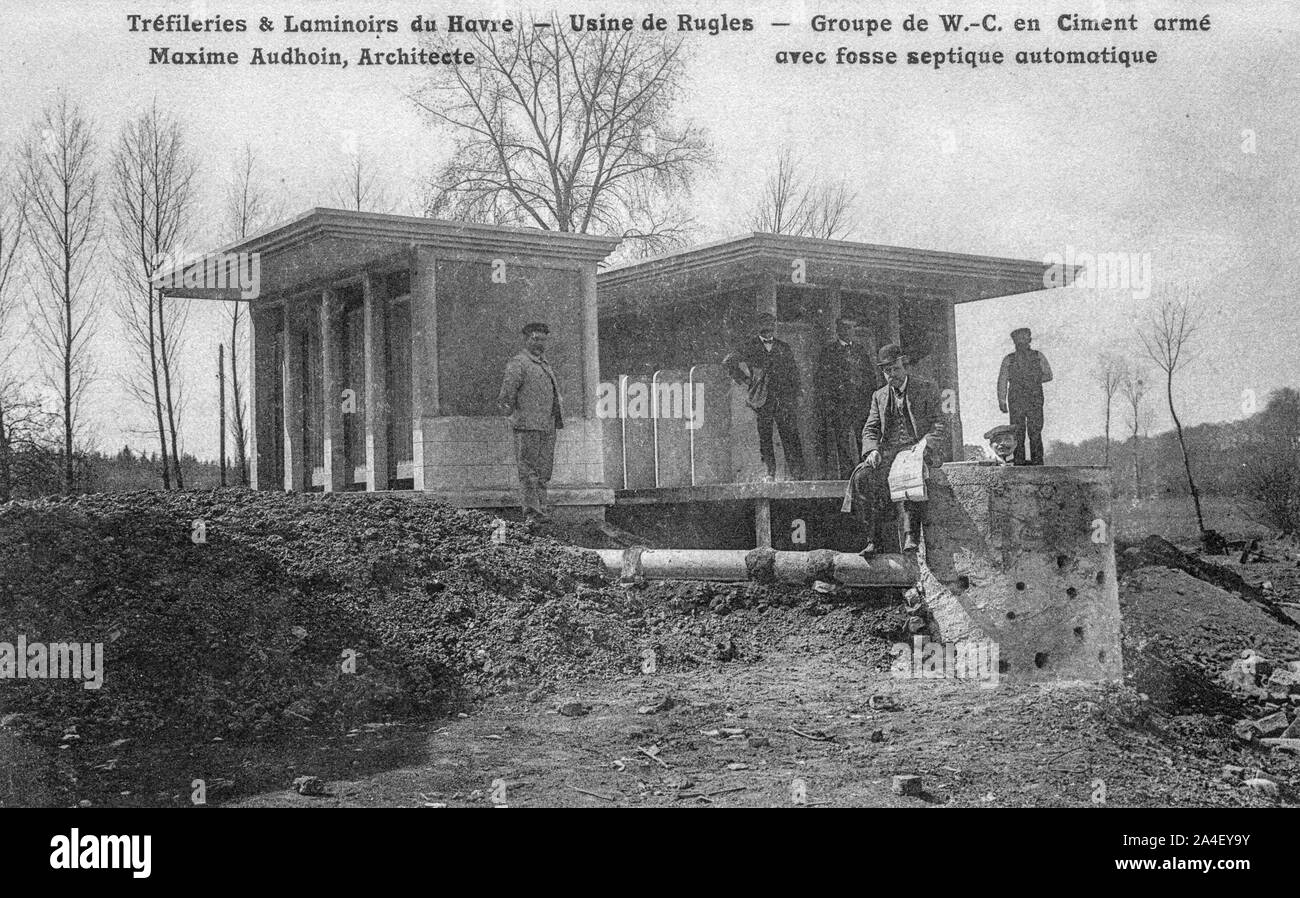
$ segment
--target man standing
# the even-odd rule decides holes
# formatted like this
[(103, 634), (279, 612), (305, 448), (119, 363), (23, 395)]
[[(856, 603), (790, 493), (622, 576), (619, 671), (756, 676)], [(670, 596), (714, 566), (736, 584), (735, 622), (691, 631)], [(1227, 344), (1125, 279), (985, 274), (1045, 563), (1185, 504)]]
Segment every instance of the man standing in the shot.
[(822, 348), (816, 373), (815, 386), (822, 417), (822, 431), (827, 440), (828, 476), (846, 480), (861, 457), (859, 439), (867, 403), (876, 383), (870, 361), (862, 347), (855, 342), (856, 320), (843, 316), (836, 323), (836, 339)]
[(792, 349), (787, 343), (775, 338), (775, 316), (764, 312), (757, 317), (757, 335), (725, 357), (722, 365), (732, 379), (748, 389), (747, 403), (755, 412), (758, 431), (760, 454), (767, 470), (767, 480), (775, 480), (776, 466), (772, 432), (774, 425), (779, 432), (790, 480), (803, 480), (803, 460), (796, 411), (800, 387), (798, 371)]
[[(1030, 348), (1031, 332), (1029, 328), (1018, 328), (1010, 333), (1016, 350), (1005, 356), (1001, 364), (997, 386), (999, 407), (1002, 412), (1009, 413), (1010, 423), (1017, 431), (1017, 445), (1015, 451), (1015, 464), (1043, 465), (1042, 429), (1044, 422), (1044, 398), (1042, 384), (1052, 380), (1051, 369), (1044, 354)], [(1027, 444), (1032, 457), (1027, 462), (1025, 452)]]
[(527, 525), (550, 521), (545, 509), (547, 484), (552, 477), (556, 431), (563, 427), (561, 397), (554, 371), (545, 357), (545, 343), (550, 330), (545, 323), (535, 322), (523, 326), (524, 349), (507, 362), (498, 402), (501, 412), (509, 416), (514, 433), (516, 455), (522, 494), (522, 507)]
[[(869, 558), (876, 550), (874, 540), (875, 526), (891, 500), (888, 479), (891, 466), (900, 452), (911, 450), (919, 444), (931, 464), (941, 464), (945, 453), (945, 423), (941, 413), (939, 392), (935, 384), (907, 373), (907, 358), (898, 345), (888, 344), (880, 349), (877, 362), (887, 384), (872, 395), (870, 410), (862, 432), (862, 462), (855, 468), (846, 490), (842, 511), (853, 513), (867, 533), (868, 542), (861, 554)], [(904, 536), (903, 551), (918, 549), (925, 504), (902, 501), (897, 504)]]

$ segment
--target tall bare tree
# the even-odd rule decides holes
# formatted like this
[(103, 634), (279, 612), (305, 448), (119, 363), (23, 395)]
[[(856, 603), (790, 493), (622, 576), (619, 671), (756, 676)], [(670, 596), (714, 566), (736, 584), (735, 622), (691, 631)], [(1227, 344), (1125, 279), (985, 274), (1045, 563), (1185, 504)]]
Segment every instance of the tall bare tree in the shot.
[(1195, 481), (1182, 425), (1176, 411), (1174, 396), (1174, 382), (1176, 374), (1185, 368), (1191, 358), (1188, 346), (1198, 332), (1203, 314), (1189, 287), (1175, 288), (1158, 303), (1145, 328), (1139, 331), (1139, 337), (1146, 354), (1164, 375), (1166, 400), (1178, 439), (1188, 486), (1191, 493), (1203, 544), (1208, 544), (1208, 536), (1204, 523), (1199, 490)]
[[(231, 243), (245, 240), (283, 216), (283, 202), (275, 197), (269, 181), (250, 144), (245, 146), (233, 166), (224, 193), (223, 212), (226, 238)], [(246, 339), (245, 320), (246, 316), (245, 301), (235, 300), (229, 304), (229, 342), (231, 397), (230, 435), (234, 446), (239, 485), (247, 486), (249, 482), (247, 450), (248, 440), (245, 399), (239, 368), (240, 348)]]
[(1144, 403), (1150, 384), (1149, 373), (1139, 365), (1127, 364), (1120, 383), (1120, 390), (1129, 410), (1130, 433), (1133, 441), (1133, 470), (1134, 500), (1141, 500), (1140, 482), (1140, 466), (1141, 460), (1140, 447), (1141, 431), (1145, 420)]
[(41, 112), (20, 153), (19, 175), (27, 200), (23, 222), (34, 257), (33, 320), (35, 337), (45, 356), (46, 375), (59, 396), (64, 490), (70, 493), (75, 484), (74, 443), (79, 431), (78, 411), (83, 393), (94, 374), (87, 341), (96, 322), (100, 296), (92, 276), (102, 231), (95, 131), (86, 116), (64, 94)]
[(1110, 466), (1112, 405), (1116, 394), (1120, 389), (1126, 365), (1125, 358), (1109, 352), (1100, 355), (1090, 373), (1095, 383), (1100, 387), (1105, 398), (1104, 406), (1105, 412), (1104, 441), (1105, 465)]
[(358, 211), (381, 212), (391, 212), (393, 206), (387, 181), (374, 157), (363, 148), (358, 148), (355, 153), (349, 153), (345, 167), (335, 179), (331, 196), (332, 202), (341, 207)]
[(154, 287), (153, 278), (166, 265), (173, 264), (186, 234), (193, 205), (196, 168), (180, 124), (155, 106), (124, 126), (112, 159), (112, 179), (116, 272), (121, 291), (118, 302), (119, 315), (136, 362), (135, 370), (124, 372), (124, 382), (130, 393), (153, 410), (160, 448), (160, 475), (164, 489), (185, 487), (176, 431), (182, 395), (178, 364), (189, 304), (163, 295)]
[(7, 377), (7, 359), (15, 341), (10, 329), (18, 293), (13, 288), (23, 236), (26, 195), (20, 182), (12, 174), (13, 170), (6, 159), (4, 174), (0, 175), (0, 502), (7, 501), (12, 495), (12, 460), (14, 445), (12, 436), (16, 425), (20, 430), (27, 417), (27, 408), (15, 398), (14, 386)]
[(843, 181), (815, 180), (804, 175), (801, 170), (804, 166), (794, 156), (790, 148), (784, 148), (778, 157), (776, 167), (768, 176), (760, 196), (748, 217), (748, 225), (753, 231), (828, 239), (844, 239), (858, 228), (855, 213), (856, 193)]
[(702, 131), (692, 123), (675, 121), (674, 112), (684, 88), (683, 41), (628, 32), (572, 32), (557, 14), (548, 28), (526, 28), (506, 36), (488, 31), (456, 37), (479, 58), (476, 66), (436, 66), (428, 81), (410, 97), (434, 126), (447, 126), (455, 142), (451, 159), (431, 180), (426, 213), (578, 233), (600, 233), (663, 249), (682, 239), (683, 222), (662, 212), (687, 189), (709, 156)]

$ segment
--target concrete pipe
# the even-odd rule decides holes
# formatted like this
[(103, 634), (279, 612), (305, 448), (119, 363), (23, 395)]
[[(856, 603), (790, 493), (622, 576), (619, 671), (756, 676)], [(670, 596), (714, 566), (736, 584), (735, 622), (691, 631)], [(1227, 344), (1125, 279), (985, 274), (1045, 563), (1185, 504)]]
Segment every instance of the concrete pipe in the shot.
[(597, 550), (609, 574), (625, 581), (674, 579), (725, 582), (763, 581), (802, 584), (823, 580), (848, 586), (909, 588), (917, 583), (919, 573), (914, 562), (902, 555), (878, 555), (868, 560), (856, 554), (838, 553), (827, 550), (810, 552), (774, 551), (770, 549), (732, 550), (650, 549), (638, 546), (627, 549), (607, 549)]

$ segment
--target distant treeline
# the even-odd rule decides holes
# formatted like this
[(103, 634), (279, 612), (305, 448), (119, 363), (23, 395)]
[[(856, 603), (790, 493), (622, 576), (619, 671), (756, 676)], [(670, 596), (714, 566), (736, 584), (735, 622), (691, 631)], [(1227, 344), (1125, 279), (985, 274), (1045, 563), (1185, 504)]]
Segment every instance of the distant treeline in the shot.
[[(1241, 420), (1184, 427), (1191, 468), (1199, 490), (1204, 495), (1236, 497), (1253, 501), (1260, 508), (1261, 521), (1278, 530), (1294, 532), (1300, 522), (1300, 391), (1288, 387), (1274, 392), (1261, 410)], [(1117, 496), (1143, 498), (1190, 495), (1177, 435), (1172, 430), (1139, 439), (1111, 440), (1110, 459)], [(1105, 440), (1100, 437), (1073, 444), (1051, 440), (1044, 457), (1048, 465), (1102, 465), (1106, 458)]]

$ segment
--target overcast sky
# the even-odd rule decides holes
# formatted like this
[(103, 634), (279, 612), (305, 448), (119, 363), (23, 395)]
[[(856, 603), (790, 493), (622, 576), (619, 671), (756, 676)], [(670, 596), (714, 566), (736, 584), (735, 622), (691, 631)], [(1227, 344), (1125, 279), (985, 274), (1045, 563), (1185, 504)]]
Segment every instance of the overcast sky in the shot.
[[(1298, 289), (1287, 273), (1300, 245), (1300, 8), (1289, 3), (1201, 4), (1213, 23), (1208, 34), (1158, 34), (1149, 21), (1171, 4), (1085, 2), (1075, 5), (991, 3), (745, 4), (757, 31), (691, 39), (690, 92), (680, 112), (706, 126), (718, 163), (693, 194), (704, 241), (743, 230), (739, 220), (780, 148), (789, 144), (813, 171), (848, 179), (859, 193), (859, 240), (876, 243), (1041, 260), (1054, 253), (1127, 253), (1149, 258), (1156, 281), (1195, 284), (1208, 313), (1179, 393), (1183, 423), (1240, 419), (1248, 389), (1262, 401), (1274, 387), (1300, 385)], [(505, 3), (353, 2), (174, 3), (145, 10), (136, 4), (6, 0), (0, 52), (0, 147), (19, 141), (42, 106), (64, 89), (91, 114), (107, 146), (126, 120), (156, 98), (183, 120), (200, 159), (203, 196), (200, 248), (217, 245), (216, 202), (230, 163), (247, 142), (276, 174), (291, 214), (330, 202), (328, 183), (346, 164), (346, 148), (355, 140), (380, 159), (398, 211), (415, 211), (419, 182), (446, 156), (450, 136), (427, 129), (404, 94), (418, 75), (403, 69), (149, 66), (147, 49), (159, 39), (127, 30), (128, 11), (248, 17), (252, 31), (227, 37), (170, 35), (168, 46), (238, 49), (318, 46), (320, 39), (255, 32), (261, 15), (381, 15), (401, 21), (403, 32), (383, 38), (328, 36), (335, 48), (412, 46), (405, 24), (415, 13), (505, 15)], [(964, 305), (958, 311), (960, 377), (967, 442), (998, 420), (993, 383), (1012, 328), (1029, 325), (1057, 375), (1048, 389), (1046, 438), (1074, 441), (1101, 433), (1103, 399), (1087, 374), (1101, 351), (1135, 352), (1133, 334), (1159, 294), (1070, 288)], [(1153, 67), (924, 67), (780, 67), (773, 56), (781, 47), (833, 51), (840, 46), (886, 50), (968, 48), (1155, 49), (1161, 58)], [(186, 339), (184, 450), (215, 457), (215, 356), (224, 310), (197, 302)], [(84, 411), (101, 447), (152, 446), (146, 409), (130, 401), (117, 379), (121, 355), (117, 324), (106, 308), (95, 349), (101, 373)], [(927, 35), (814, 35), (807, 21), (816, 12), (901, 19), (911, 10), (935, 20)], [(1131, 35), (1068, 35), (1055, 30), (1056, 14), (1138, 16), (1142, 29)], [(975, 32), (946, 37), (938, 28), (938, 12), (998, 12), (1008, 30), (994, 38)], [(723, 13), (728, 4), (608, 2), (563, 5), (562, 11)], [(1016, 36), (1009, 23), (1017, 14), (1041, 16), (1042, 33)], [(32, 371), (36, 361), (20, 348), (14, 363)], [(1169, 427), (1167, 412), (1156, 411), (1151, 430)], [(768, 21), (791, 21), (791, 28), (767, 28)]]

